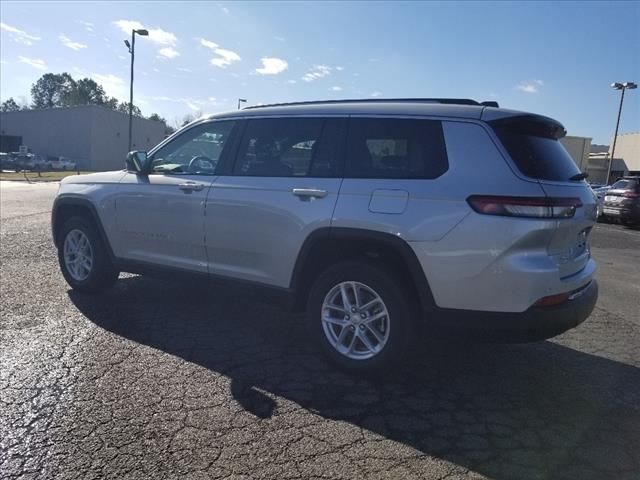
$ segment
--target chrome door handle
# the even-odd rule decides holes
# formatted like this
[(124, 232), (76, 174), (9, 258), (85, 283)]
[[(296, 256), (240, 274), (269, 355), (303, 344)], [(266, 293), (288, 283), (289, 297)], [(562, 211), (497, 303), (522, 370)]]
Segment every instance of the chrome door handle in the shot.
[(190, 193), (194, 191), (200, 191), (204, 189), (205, 185), (201, 183), (191, 182), (185, 182), (187, 183), (182, 183), (177, 186), (186, 193)]
[(303, 198), (321, 198), (325, 197), (329, 193), (325, 190), (308, 188), (294, 188), (292, 191), (293, 195)]

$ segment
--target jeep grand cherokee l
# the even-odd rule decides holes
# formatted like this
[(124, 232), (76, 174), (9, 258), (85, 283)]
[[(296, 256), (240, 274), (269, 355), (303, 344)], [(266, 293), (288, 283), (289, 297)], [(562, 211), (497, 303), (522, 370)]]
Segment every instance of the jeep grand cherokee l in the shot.
[(313, 334), (328, 357), (347, 369), (364, 371), (386, 366), (402, 355), (420, 325), (493, 333), (518, 340), (547, 338), (576, 326), (588, 317), (596, 302), (595, 264), (589, 252), (589, 235), (596, 218), (596, 198), (558, 139), (566, 133), (562, 125), (553, 119), (466, 100), (438, 99), (401, 99), (310, 102), (255, 107), (203, 118), (183, 128), (149, 152), (130, 152), (123, 171), (68, 177), (62, 181), (53, 209), (53, 234), (63, 275), (72, 288), (94, 293), (113, 285), (120, 272), (149, 273), (163, 271), (196, 273), (209, 279), (257, 284), (290, 297), (298, 307), (306, 308)]

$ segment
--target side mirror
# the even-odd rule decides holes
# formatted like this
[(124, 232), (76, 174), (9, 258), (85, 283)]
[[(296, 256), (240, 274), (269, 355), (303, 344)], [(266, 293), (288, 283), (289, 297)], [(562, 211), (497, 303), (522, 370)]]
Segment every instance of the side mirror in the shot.
[(147, 162), (147, 152), (143, 151), (132, 151), (127, 154), (126, 161), (126, 167), (128, 171), (138, 173), (143, 173), (145, 169)]

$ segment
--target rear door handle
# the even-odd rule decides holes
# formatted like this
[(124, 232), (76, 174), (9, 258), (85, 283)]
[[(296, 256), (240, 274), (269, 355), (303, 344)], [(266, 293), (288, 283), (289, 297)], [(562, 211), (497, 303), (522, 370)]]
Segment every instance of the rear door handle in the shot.
[(205, 185), (205, 184), (193, 182), (185, 182), (187, 183), (182, 183), (177, 186), (185, 193), (190, 193), (194, 191), (200, 191), (204, 189)]
[(325, 197), (329, 193), (325, 190), (308, 188), (294, 188), (292, 191), (293, 195), (297, 196), (301, 198), (321, 198)]

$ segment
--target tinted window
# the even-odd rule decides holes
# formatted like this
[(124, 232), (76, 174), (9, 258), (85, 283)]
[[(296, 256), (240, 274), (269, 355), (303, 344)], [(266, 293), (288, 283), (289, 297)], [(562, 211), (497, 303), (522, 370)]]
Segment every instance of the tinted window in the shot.
[(234, 175), (287, 177), (292, 176), (335, 176), (338, 120), (328, 120), (317, 118), (278, 118), (276, 119), (254, 119), (249, 121), (240, 144), (238, 155), (234, 168)]
[(545, 129), (545, 123), (521, 120), (494, 122), (494, 130), (512, 159), (522, 174), (532, 178), (556, 181), (568, 181), (573, 176), (580, 173), (578, 167), (557, 138), (560, 133), (554, 124)]
[(436, 178), (445, 172), (448, 166), (441, 122), (428, 120), (357, 118), (350, 120), (347, 144), (346, 176), (356, 178)]
[(152, 156), (152, 171), (158, 173), (187, 174), (197, 174), (210, 175), (216, 173), (221, 154), (234, 125), (234, 121), (218, 121), (204, 124), (191, 128), (164, 146)]
[(621, 179), (616, 182), (612, 185), (611, 189), (618, 189), (633, 190), (638, 186), (638, 182), (636, 180), (632, 179)]

